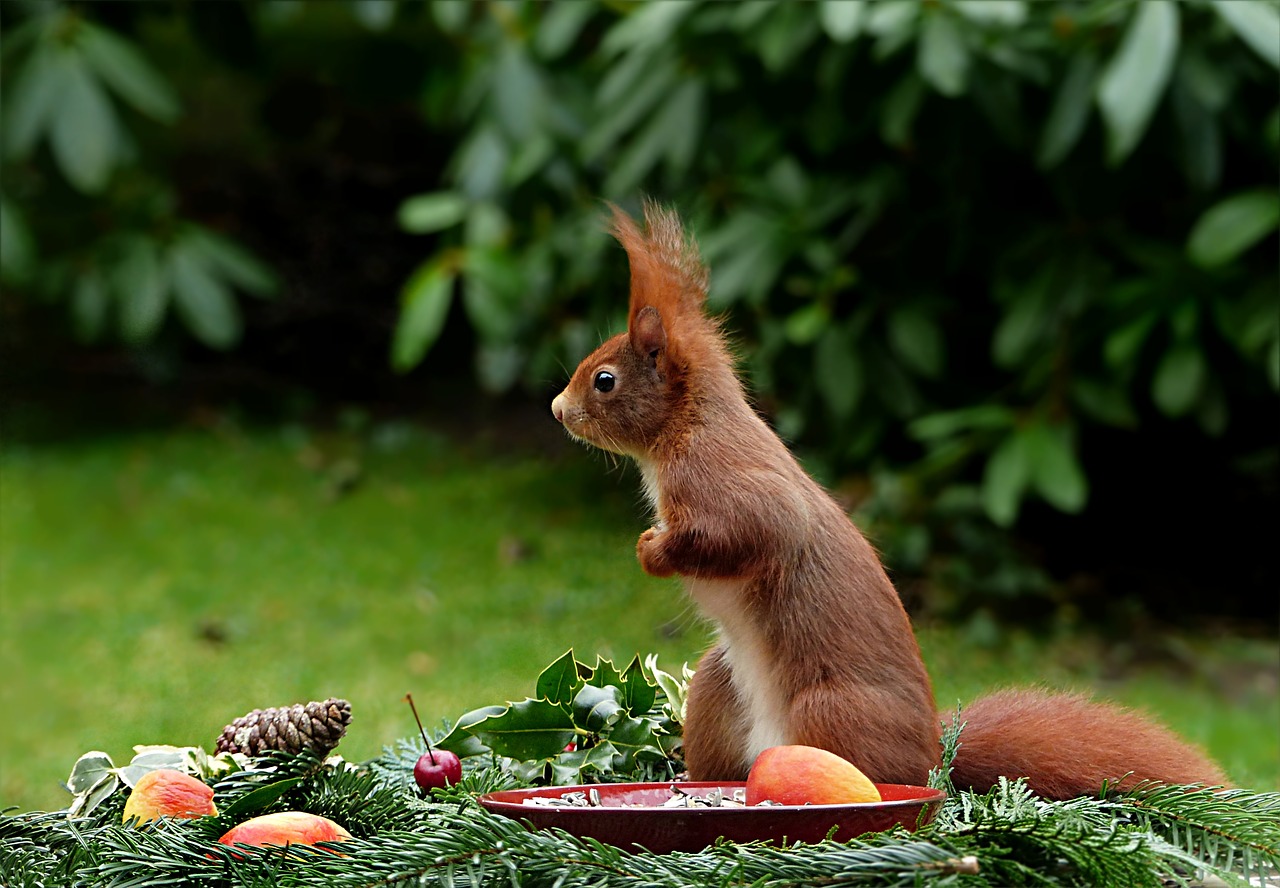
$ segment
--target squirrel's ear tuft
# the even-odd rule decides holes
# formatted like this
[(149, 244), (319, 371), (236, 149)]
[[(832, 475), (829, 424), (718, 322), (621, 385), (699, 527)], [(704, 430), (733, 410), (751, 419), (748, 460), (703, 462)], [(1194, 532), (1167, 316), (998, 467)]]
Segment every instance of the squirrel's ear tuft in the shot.
[(611, 230), (628, 254), (631, 271), (629, 326), (634, 324), (641, 309), (653, 306), (669, 325), (681, 318), (701, 317), (707, 289), (707, 274), (695, 244), (687, 238), (676, 214), (646, 199), (644, 207), (644, 229), (640, 228), (632, 218), (616, 206), (610, 205), (612, 213)]
[(667, 349), (667, 333), (660, 313), (654, 306), (644, 306), (635, 314), (629, 327), (629, 336), (633, 350), (651, 368), (656, 368), (659, 355)]

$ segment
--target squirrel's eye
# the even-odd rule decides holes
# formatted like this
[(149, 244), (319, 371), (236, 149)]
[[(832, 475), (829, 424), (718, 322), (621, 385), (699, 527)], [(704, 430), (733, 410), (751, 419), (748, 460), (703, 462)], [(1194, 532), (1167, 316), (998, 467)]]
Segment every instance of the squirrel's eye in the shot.
[(595, 376), (593, 382), (593, 386), (596, 391), (603, 393), (607, 393), (613, 390), (616, 382), (615, 376), (611, 373), (607, 371), (599, 371)]

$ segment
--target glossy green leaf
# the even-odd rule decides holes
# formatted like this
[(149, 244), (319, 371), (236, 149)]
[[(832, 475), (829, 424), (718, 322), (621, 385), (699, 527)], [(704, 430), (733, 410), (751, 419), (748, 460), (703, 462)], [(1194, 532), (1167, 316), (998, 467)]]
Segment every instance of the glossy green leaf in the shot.
[(1024, 432), (1031, 484), (1044, 499), (1059, 510), (1074, 514), (1082, 510), (1088, 498), (1088, 482), (1075, 454), (1070, 427), (1062, 424), (1050, 425), (1042, 422), (1031, 425)]
[(657, 689), (646, 674), (643, 664), (637, 654), (622, 673), (621, 700), (624, 709), (631, 715), (640, 716), (649, 713), (655, 704), (657, 696)]
[(818, 340), (814, 352), (814, 377), (816, 386), (833, 415), (841, 419), (850, 418), (861, 399), (864, 386), (864, 377), (862, 365), (847, 335), (839, 328), (831, 327)]
[(405, 372), (418, 364), (436, 341), (443, 329), (453, 297), (455, 272), (437, 258), (422, 264), (406, 283), (401, 294), (401, 313), (394, 333), (391, 358), (393, 367), (400, 372)]
[(453, 752), (461, 758), (475, 755), (486, 754), (491, 750), (471, 732), (476, 729), (486, 720), (503, 715), (509, 707), (502, 705), (490, 705), (470, 711), (459, 717), (445, 737), (435, 743), (436, 748), (445, 749)]
[(918, 46), (917, 69), (922, 78), (943, 95), (953, 97), (960, 95), (965, 91), (970, 61), (969, 51), (963, 34), (954, 17), (942, 7), (934, 6), (924, 18)]
[(1280, 68), (1280, 9), (1264, 0), (1210, 0), (1211, 7), (1244, 42), (1258, 55), (1274, 67)]
[(1280, 195), (1273, 189), (1260, 189), (1234, 195), (1221, 201), (1210, 208), (1198, 219), (1188, 238), (1187, 252), (1192, 261), (1206, 269), (1229, 263), (1268, 235), (1273, 235), (1280, 226)]
[(945, 364), (945, 345), (941, 332), (936, 323), (922, 307), (912, 306), (894, 310), (887, 318), (887, 331), (889, 344), (894, 353), (917, 374), (934, 379), (941, 373)]
[(242, 324), (239, 310), (230, 288), (205, 265), (201, 256), (188, 245), (180, 241), (173, 246), (168, 254), (167, 271), (173, 290), (174, 305), (178, 315), (188, 329), (199, 341), (212, 348), (227, 349), (236, 344), (240, 337)]
[(100, 80), (107, 84), (114, 92), (139, 111), (161, 122), (172, 122), (179, 114), (179, 103), (176, 94), (165, 79), (131, 43), (108, 30), (84, 21), (80, 21), (77, 45), (85, 60)]
[(571, 649), (543, 670), (536, 681), (536, 693), (538, 698), (559, 704), (570, 704), (585, 682), (579, 671), (579, 666)]
[(465, 196), (451, 191), (421, 194), (407, 199), (399, 206), (398, 219), (401, 228), (410, 233), (417, 234), (433, 233), (456, 226), (466, 218), (469, 204)]
[(624, 715), (619, 686), (612, 684), (602, 687), (587, 683), (578, 691), (572, 702), (573, 723), (593, 733), (601, 733)]
[(144, 236), (137, 236), (130, 239), (112, 276), (112, 284), (119, 307), (119, 322), (121, 335), (128, 342), (137, 344), (149, 341), (159, 329), (168, 306), (169, 285), (158, 247), (154, 241)]
[(1179, 18), (1176, 4), (1171, 0), (1145, 0), (1133, 6), (1133, 14), (1120, 45), (1101, 76), (1098, 92), (1098, 101), (1108, 133), (1108, 162), (1113, 165), (1120, 163), (1132, 152), (1145, 132), (1169, 81), (1178, 47)]
[(574, 724), (569, 715), (563, 708), (544, 700), (527, 700), (512, 704), (500, 715), (488, 717), (469, 731), (496, 754), (522, 760), (550, 758), (563, 752), (565, 747), (576, 735)]
[(1002, 527), (1011, 526), (1016, 519), (1021, 500), (1031, 478), (1031, 468), (1025, 436), (1020, 431), (1016, 430), (1004, 438), (986, 462), (981, 491), (983, 506), (989, 518)]
[(1207, 369), (1202, 351), (1192, 343), (1181, 343), (1168, 350), (1157, 367), (1152, 385), (1152, 398), (1161, 411), (1173, 418), (1187, 414), (1197, 402), (1205, 385)]
[(629, 769), (634, 767), (637, 757), (647, 753), (656, 758), (664, 757), (658, 743), (657, 723), (653, 719), (640, 717), (626, 717), (621, 719), (613, 726), (608, 735), (608, 741), (622, 756), (622, 760), (616, 764), (619, 769)]
[(227, 822), (233, 822), (246, 816), (264, 811), (291, 790), (303, 782), (304, 778), (295, 777), (274, 781), (258, 787), (238, 797), (232, 802), (219, 811), (219, 815)]
[(68, 55), (69, 64), (63, 75), (65, 79), (51, 123), (50, 138), (54, 156), (62, 173), (75, 188), (85, 193), (97, 193), (105, 187), (118, 158), (121, 148), (118, 120), (109, 100), (92, 73), (78, 56)]
[(1091, 110), (1098, 77), (1098, 58), (1094, 52), (1085, 50), (1074, 54), (1060, 83), (1043, 130), (1037, 154), (1037, 164), (1042, 169), (1052, 168), (1063, 160), (1079, 140)]
[(840, 43), (846, 43), (855, 39), (861, 31), (867, 7), (865, 0), (820, 0), (818, 8), (819, 21), (827, 35), (833, 40)]

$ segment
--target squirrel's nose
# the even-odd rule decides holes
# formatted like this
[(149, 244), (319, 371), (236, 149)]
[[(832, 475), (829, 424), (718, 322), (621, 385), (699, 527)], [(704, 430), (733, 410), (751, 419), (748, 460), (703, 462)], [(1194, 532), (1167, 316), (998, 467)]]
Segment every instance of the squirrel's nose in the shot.
[(563, 418), (565, 407), (565, 399), (563, 394), (559, 394), (553, 401), (551, 406), (551, 410), (554, 416), (557, 421), (563, 423)]

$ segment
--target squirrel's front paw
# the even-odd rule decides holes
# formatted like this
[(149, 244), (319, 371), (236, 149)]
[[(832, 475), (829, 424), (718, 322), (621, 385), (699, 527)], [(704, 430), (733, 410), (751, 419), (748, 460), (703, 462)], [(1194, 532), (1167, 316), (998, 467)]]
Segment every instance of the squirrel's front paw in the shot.
[(640, 536), (637, 543), (637, 557), (643, 570), (648, 574), (659, 577), (671, 576), (675, 571), (666, 558), (663, 546), (665, 531), (656, 527), (651, 527)]

